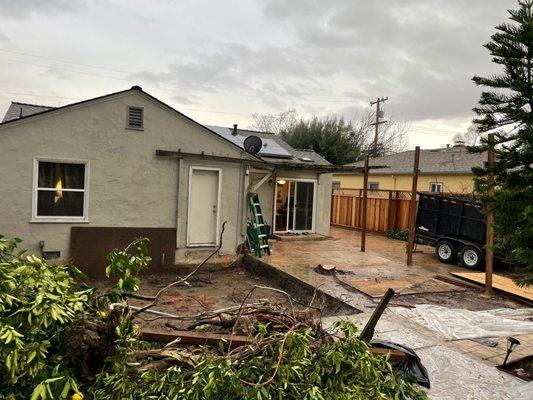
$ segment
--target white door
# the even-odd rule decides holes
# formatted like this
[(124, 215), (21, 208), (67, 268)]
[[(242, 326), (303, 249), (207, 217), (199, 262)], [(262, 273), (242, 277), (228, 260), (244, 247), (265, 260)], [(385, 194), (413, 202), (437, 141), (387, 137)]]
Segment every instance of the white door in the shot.
[(188, 246), (212, 246), (217, 245), (218, 218), (219, 206), (220, 174), (220, 170), (197, 167), (191, 167), (189, 177), (189, 201), (188, 205), (187, 240)]

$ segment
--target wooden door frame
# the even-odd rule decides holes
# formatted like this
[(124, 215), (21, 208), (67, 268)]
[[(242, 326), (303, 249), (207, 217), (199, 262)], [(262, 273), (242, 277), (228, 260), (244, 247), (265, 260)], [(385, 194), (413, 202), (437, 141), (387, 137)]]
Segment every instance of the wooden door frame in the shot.
[[(189, 168), (188, 197), (187, 212), (187, 223), (186, 246), (189, 247), (214, 247), (219, 245), (220, 227), (220, 212), (222, 180), (222, 168), (208, 167), (195, 165), (191, 165)], [(191, 200), (193, 171), (198, 170), (214, 171), (218, 173), (217, 196), (217, 213), (216, 220), (215, 239), (215, 243), (191, 244), (190, 241), (190, 232), (191, 208)]]

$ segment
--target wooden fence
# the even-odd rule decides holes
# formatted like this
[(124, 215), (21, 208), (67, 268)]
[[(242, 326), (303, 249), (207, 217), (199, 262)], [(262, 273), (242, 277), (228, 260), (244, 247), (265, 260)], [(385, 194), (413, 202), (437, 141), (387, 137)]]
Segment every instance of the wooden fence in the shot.
[[(411, 197), (410, 191), (384, 190), (367, 190), (367, 212), (366, 219), (367, 230), (377, 232), (384, 233), (390, 230), (403, 230), (408, 229), (409, 223), (409, 205)], [(331, 224), (336, 225), (354, 228), (361, 228), (362, 201), (363, 189), (350, 189), (338, 188), (333, 190), (332, 199), (332, 203)]]

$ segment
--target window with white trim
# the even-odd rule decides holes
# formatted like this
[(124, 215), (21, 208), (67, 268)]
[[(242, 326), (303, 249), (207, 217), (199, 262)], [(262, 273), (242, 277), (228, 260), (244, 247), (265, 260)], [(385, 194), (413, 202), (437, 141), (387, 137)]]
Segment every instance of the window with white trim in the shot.
[(443, 183), (441, 182), (430, 182), (430, 184), (429, 191), (433, 193), (442, 193), (443, 191)]
[(368, 189), (371, 190), (379, 190), (379, 182), (369, 182), (368, 185)]
[(88, 165), (88, 161), (63, 161), (45, 160), (35, 159), (35, 172), (33, 192), (34, 199), (33, 206), (33, 219), (37, 221), (51, 221), (55, 222), (62, 221), (68, 222), (73, 221), (87, 221)]

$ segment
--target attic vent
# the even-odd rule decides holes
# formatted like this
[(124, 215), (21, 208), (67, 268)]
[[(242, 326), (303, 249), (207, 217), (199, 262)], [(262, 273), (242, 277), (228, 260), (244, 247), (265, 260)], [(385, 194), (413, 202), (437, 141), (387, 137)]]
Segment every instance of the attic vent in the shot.
[(143, 128), (143, 108), (139, 107), (134, 107), (130, 106), (128, 107), (127, 116), (127, 128), (131, 129), (135, 129), (142, 130)]

